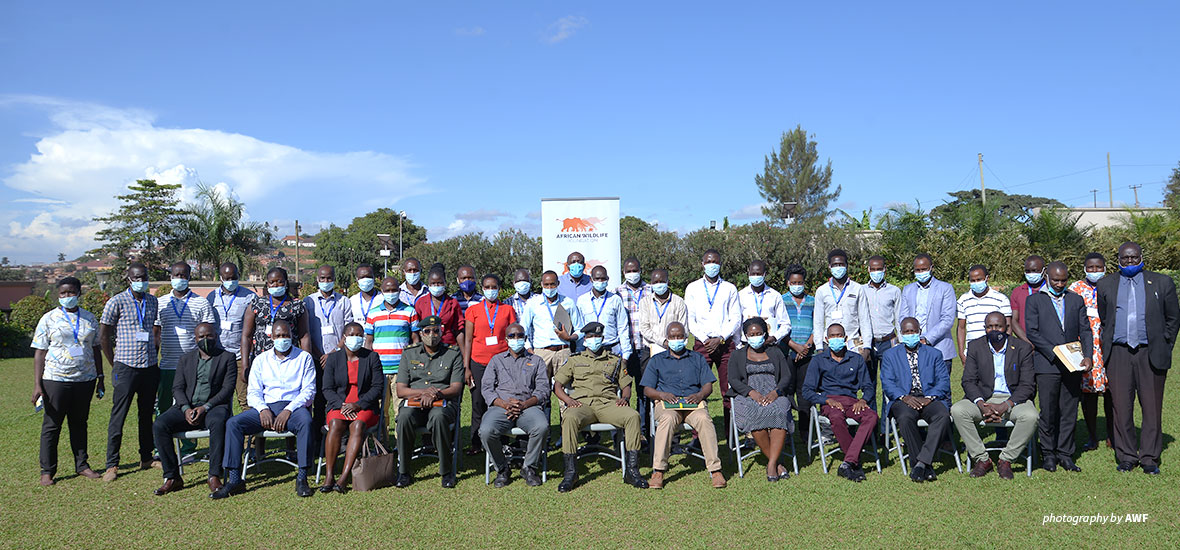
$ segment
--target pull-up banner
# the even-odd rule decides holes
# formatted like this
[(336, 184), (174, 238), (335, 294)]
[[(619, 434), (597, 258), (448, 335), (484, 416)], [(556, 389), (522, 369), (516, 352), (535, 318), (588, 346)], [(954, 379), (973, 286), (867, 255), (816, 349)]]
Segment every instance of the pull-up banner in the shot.
[[(612, 289), (623, 282), (619, 227), (619, 197), (609, 198), (576, 198), (542, 199), (541, 203), (543, 264), (544, 270), (553, 270), (561, 276), (569, 272), (565, 262), (569, 254), (576, 251), (582, 253), (586, 260), (585, 272), (588, 276), (594, 267), (600, 265), (605, 267), (610, 278), (608, 287)], [(539, 290), (540, 274), (534, 274), (534, 284)]]

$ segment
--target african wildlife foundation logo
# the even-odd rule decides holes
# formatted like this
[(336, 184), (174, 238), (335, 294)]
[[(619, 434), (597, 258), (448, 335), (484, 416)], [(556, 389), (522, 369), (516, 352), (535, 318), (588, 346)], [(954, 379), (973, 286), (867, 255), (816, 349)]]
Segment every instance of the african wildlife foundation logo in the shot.
[(583, 240), (598, 239), (606, 237), (608, 233), (604, 231), (598, 231), (597, 227), (605, 221), (603, 218), (593, 217), (569, 217), (555, 219), (563, 224), (556, 237), (560, 239), (570, 239)]

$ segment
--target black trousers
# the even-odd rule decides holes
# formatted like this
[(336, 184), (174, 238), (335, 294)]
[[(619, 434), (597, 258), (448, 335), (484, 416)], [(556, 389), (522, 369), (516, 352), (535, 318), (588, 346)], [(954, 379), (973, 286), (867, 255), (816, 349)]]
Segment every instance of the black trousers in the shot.
[(470, 389), (472, 402), (471, 417), (470, 442), (470, 446), (474, 448), (482, 448), (482, 441), (479, 435), (479, 429), (482, 423), (483, 416), (488, 409), (488, 405), (482, 394), (482, 379), (487, 368), (487, 364), (482, 364), (472, 360), (469, 365), (473, 375), (474, 386)]
[(140, 461), (151, 461), (153, 446), (152, 429), (153, 415), (160, 377), (160, 370), (156, 365), (145, 368), (133, 368), (116, 361), (112, 367), (112, 406), (108, 429), (106, 468), (118, 467), (125, 421), (133, 398), (137, 401), (139, 449)]
[(803, 382), (805, 379), (812, 355), (805, 357), (801, 357), (792, 350), (789, 351), (793, 360), (793, 374), (792, 378), (798, 406), (798, 422), (797, 426), (802, 426), (798, 431), (801, 438), (805, 438), (809, 424), (812, 411), (813, 410), (808, 401), (804, 399), (802, 391)]
[[(891, 403), (889, 413), (896, 420), (899, 432), (904, 441), (906, 447), (910, 449), (909, 453), (911, 467), (919, 462), (926, 464), (932, 464), (939, 445), (949, 432), (951, 422), (950, 413), (943, 403), (936, 400), (919, 410), (914, 409), (898, 399)], [(927, 433), (924, 438), (917, 424), (918, 420), (925, 420), (928, 424)]]
[[(1151, 368), (1148, 349), (1145, 345), (1134, 350), (1124, 345), (1114, 344), (1106, 370), (1108, 378), (1108, 391), (1113, 403), (1114, 419), (1113, 444), (1118, 462), (1140, 463), (1145, 466), (1158, 466), (1162, 449), (1162, 412), (1164, 388), (1167, 370)], [(1141, 422), (1138, 445), (1135, 440), (1134, 409), (1136, 394), (1141, 408)]]
[(1035, 376), (1040, 407), (1038, 426), (1039, 443), (1041, 447), (1042, 459), (1049, 458), (1061, 459), (1072, 458), (1076, 448), (1074, 437), (1081, 394), (1082, 372), (1071, 373), (1037, 374)]
[(58, 462), (58, 448), (60, 432), (64, 422), (68, 421), (71, 450), (74, 456), (75, 472), (80, 472), (89, 468), (87, 446), (87, 426), (91, 400), (96, 384), (94, 380), (83, 382), (63, 382), (42, 380), (44, 413), (40, 443), (40, 459), (41, 473), (52, 477), (56, 475)]
[(648, 434), (651, 420), (649, 417), (649, 401), (644, 394), (643, 387), (638, 384), (642, 377), (646, 369), (647, 362), (650, 358), (650, 349), (646, 346), (642, 346), (633, 350), (626, 363), (627, 372), (631, 375), (634, 381), (634, 392), (636, 396), (636, 408), (640, 416), (641, 426), (643, 434)]
[(206, 429), (210, 432), (208, 457), (209, 461), (209, 476), (221, 477), (226, 427), (226, 422), (232, 413), (228, 405), (220, 405), (211, 408), (195, 426), (188, 423), (182, 410), (177, 406), (173, 406), (157, 417), (152, 426), (155, 445), (160, 457), (164, 479), (180, 479), (178, 460), (172, 438), (173, 433), (185, 431)]

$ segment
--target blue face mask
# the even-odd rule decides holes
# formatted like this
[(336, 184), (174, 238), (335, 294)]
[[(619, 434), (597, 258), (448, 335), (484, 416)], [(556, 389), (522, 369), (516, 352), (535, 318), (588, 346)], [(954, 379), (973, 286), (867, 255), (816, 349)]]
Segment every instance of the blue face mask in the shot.
[(234, 292), (239, 286), (239, 280), (235, 279), (230, 280), (226, 280), (222, 281), (222, 285), (225, 290), (229, 292)]
[(832, 351), (839, 352), (845, 349), (846, 344), (845, 342), (845, 338), (841, 337), (833, 337), (828, 339), (827, 343), (829, 347)]
[(1105, 276), (1105, 272), (1086, 272), (1085, 276), (1088, 281), (1092, 283), (1096, 283)]
[(754, 350), (762, 349), (765, 343), (766, 339), (766, 335), (760, 335), (756, 336), (747, 336), (747, 342), (751, 348), (756, 349)]
[(914, 348), (918, 346), (922, 335), (914, 333), (915, 334), (902, 334), (900, 337), (900, 341), (908, 348)]
[(525, 339), (515, 338), (507, 339), (507, 343), (510, 349), (514, 352), (518, 353), (525, 348), (526, 343)]
[(437, 297), (441, 296), (445, 293), (446, 289), (445, 285), (430, 285), (428, 288), (429, 292), (432, 296)]
[(268, 287), (268, 293), (273, 297), (280, 297), (285, 295), (287, 291), (286, 285), (281, 286), (273, 287)]
[(842, 279), (846, 275), (847, 271), (846, 266), (830, 266), (830, 272), (833, 278), (838, 279)]
[(63, 307), (67, 309), (72, 309), (77, 306), (79, 300), (79, 296), (65, 296), (63, 297), (59, 297), (59, 304)]
[(361, 291), (366, 292), (370, 292), (375, 286), (375, 279), (370, 277), (358, 279), (358, 286)]
[(685, 349), (686, 345), (686, 339), (669, 339), (668, 342), (669, 348), (673, 351), (677, 353), (681, 352)]
[(187, 290), (189, 282), (186, 278), (171, 278), (171, 285), (174, 290), (183, 291)]
[(517, 293), (522, 296), (525, 296), (529, 294), (531, 290), (531, 281), (518, 281), (514, 283), (514, 288)]
[(650, 285), (653, 292), (657, 295), (663, 295), (667, 293), (669, 288), (667, 283), (660, 282), (662, 283), (654, 283)]
[(585, 347), (593, 352), (599, 351), (602, 347), (602, 337), (589, 337), (584, 340)]
[(383, 298), (385, 302), (392, 305), (396, 305), (399, 300), (399, 292), (383, 292)]
[(972, 291), (977, 294), (983, 294), (988, 288), (988, 284), (986, 279), (982, 281), (971, 282), (970, 287)]
[(463, 292), (467, 294), (473, 293), (476, 289), (476, 284), (474, 280), (466, 280), (459, 283), (459, 289)]
[(592, 286), (596, 291), (600, 292), (604, 292), (607, 287), (608, 281), (593, 281)]
[(363, 344), (364, 340), (364, 336), (345, 336), (345, 346), (350, 350), (356, 352)]
[(749, 278), (749, 284), (753, 287), (762, 287), (765, 281), (765, 277), (762, 275), (750, 275)]
[(805, 286), (801, 284), (792, 284), (787, 286), (790, 293), (795, 296), (800, 296), (804, 295), (805, 291)]
[(328, 281), (324, 282), (317, 282), (318, 289), (322, 292), (332, 292), (335, 287), (334, 281)]
[(485, 299), (493, 302), (497, 300), (499, 296), (499, 288), (494, 288), (492, 289), (483, 289), (483, 295)]
[(1059, 291), (1054, 288), (1052, 284), (1046, 286), (1051, 294), (1051, 295), (1059, 297), (1063, 295), (1066, 289), (1064, 287)]
[(920, 283), (924, 284), (929, 281), (932, 277), (931, 271), (927, 270), (928, 271), (916, 272), (914, 274), (916, 280)]
[(274, 348), (279, 352), (285, 353), (291, 349), (293, 340), (290, 338), (274, 338), (273, 341)]
[(707, 263), (703, 265), (705, 275), (710, 278), (714, 278), (718, 276), (721, 268), (720, 264), (714, 263)]
[(1126, 277), (1133, 277), (1138, 274), (1144, 269), (1144, 264), (1142, 260), (1141, 262), (1135, 265), (1129, 266), (1120, 266), (1120, 274)]
[(885, 276), (885, 271), (870, 271), (869, 275), (871, 282), (879, 284), (884, 280)]
[(555, 287), (553, 288), (542, 288), (543, 295), (547, 298), (552, 298), (557, 295), (557, 288)]
[(421, 272), (409, 272), (405, 273), (406, 284), (412, 285), (416, 285), (420, 283), (421, 277)]
[(1043, 270), (1042, 272), (1030, 273), (1025, 273), (1025, 278), (1028, 284), (1032, 285), (1036, 285), (1040, 284), (1042, 280), (1044, 275)]
[(568, 265), (569, 274), (574, 278), (579, 278), (583, 275), (585, 266), (583, 263), (575, 262)]
[(131, 290), (135, 292), (142, 293), (148, 291), (150, 283), (147, 281), (131, 281), (130, 286)]

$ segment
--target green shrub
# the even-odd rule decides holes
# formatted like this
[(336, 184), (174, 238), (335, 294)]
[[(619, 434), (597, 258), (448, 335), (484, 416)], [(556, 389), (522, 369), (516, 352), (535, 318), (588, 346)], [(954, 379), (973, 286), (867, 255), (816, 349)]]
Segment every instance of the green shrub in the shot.
[(80, 307), (93, 314), (97, 317), (101, 317), (105, 305), (111, 297), (105, 293), (97, 289), (91, 289), (83, 293), (80, 302)]
[(13, 304), (10, 324), (23, 334), (31, 335), (43, 315), (55, 307), (56, 303), (50, 303), (44, 296), (30, 295)]
[(30, 335), (11, 323), (0, 323), (0, 358), (6, 358), (27, 357), (32, 356), (31, 339)]

